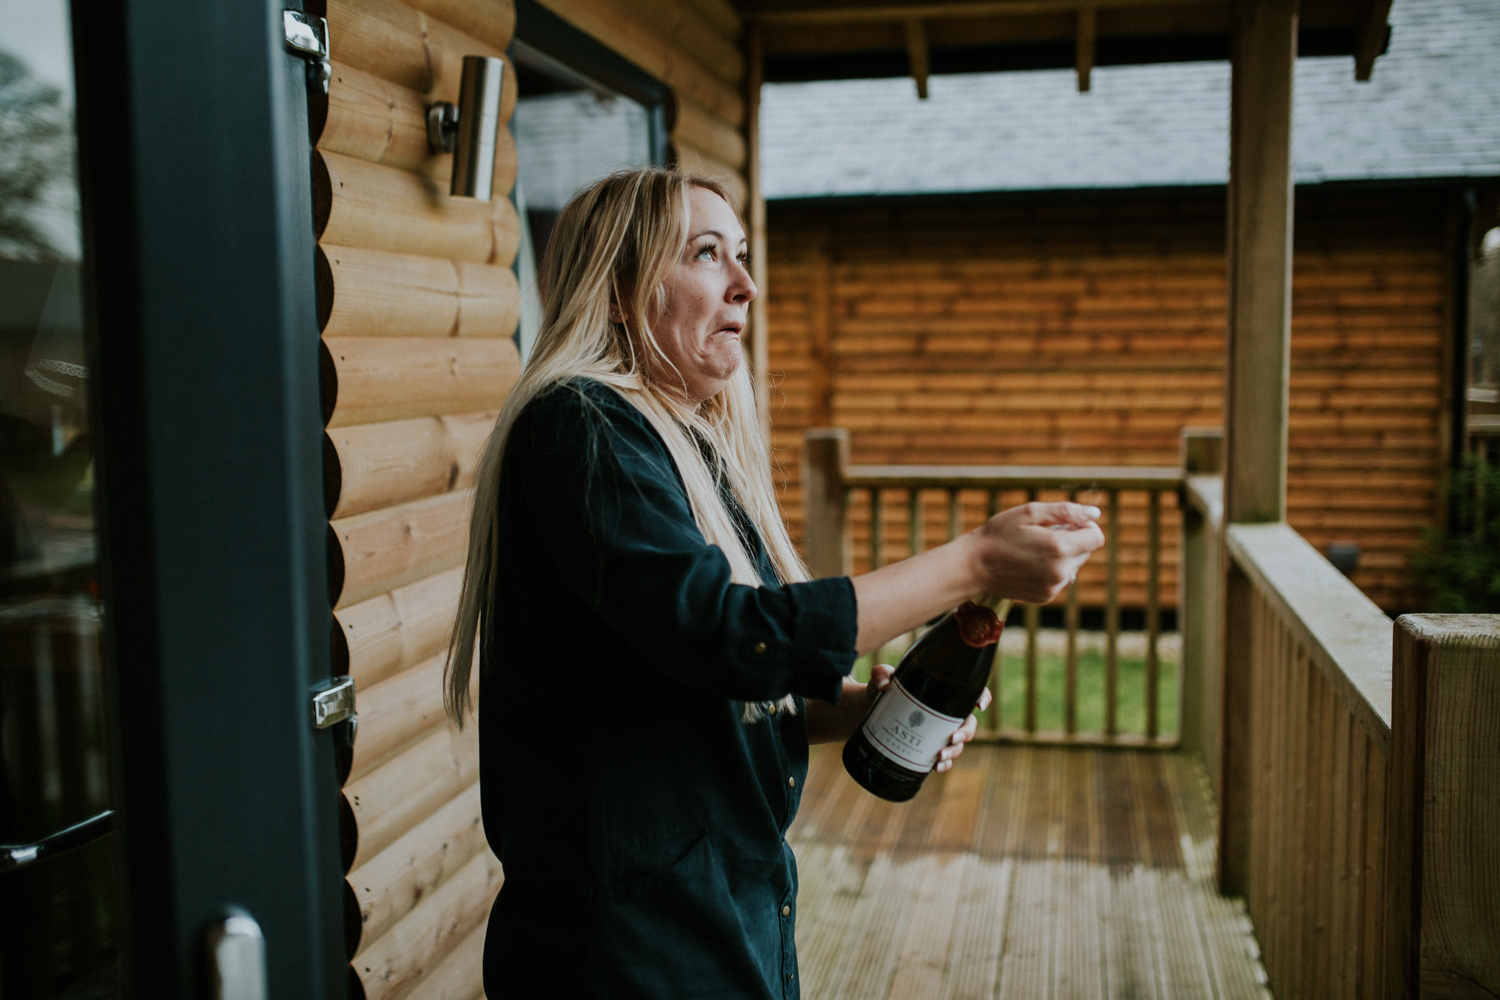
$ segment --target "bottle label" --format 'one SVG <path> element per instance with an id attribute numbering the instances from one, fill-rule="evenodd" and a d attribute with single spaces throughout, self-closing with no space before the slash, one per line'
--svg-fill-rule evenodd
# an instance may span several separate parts
<path id="1" fill-rule="evenodd" d="M 910 696 L 898 679 L 894 681 L 882 694 L 863 726 L 863 734 L 879 752 L 901 767 L 919 773 L 927 773 L 934 767 L 942 750 L 965 720 L 936 713 Z"/>

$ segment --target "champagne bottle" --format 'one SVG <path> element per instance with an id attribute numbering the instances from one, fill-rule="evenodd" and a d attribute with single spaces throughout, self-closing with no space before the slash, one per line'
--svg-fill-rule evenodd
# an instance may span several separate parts
<path id="1" fill-rule="evenodd" d="M 877 697 L 859 730 L 844 744 L 843 761 L 848 773 L 871 793 L 891 801 L 906 801 L 914 797 L 937 762 L 940 752 L 976 705 L 987 682 L 997 646 L 1012 601 L 985 596 L 966 603 L 946 615 L 908 650 L 897 667 L 891 685 Z"/>

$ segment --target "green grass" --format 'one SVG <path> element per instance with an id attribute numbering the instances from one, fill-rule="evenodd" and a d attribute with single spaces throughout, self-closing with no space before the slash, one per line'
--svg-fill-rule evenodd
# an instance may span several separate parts
<path id="1" fill-rule="evenodd" d="M 1076 731 L 1083 733 L 1103 733 L 1105 717 L 1105 669 L 1103 652 L 1083 649 L 1078 656 Z M 1146 733 L 1146 671 L 1144 658 L 1118 657 L 1117 694 L 1117 730 L 1122 733 Z M 1063 656 L 1038 653 L 1037 662 L 1037 728 L 1041 731 L 1060 731 L 1064 728 L 1065 660 Z M 1004 655 L 1001 667 L 1000 707 L 1003 728 L 1025 728 L 1025 661 L 1023 655 Z M 1158 696 L 1158 727 L 1160 734 L 1171 734 L 1177 730 L 1177 663 L 1163 657 L 1159 663 Z M 897 663 L 906 642 L 898 640 L 877 652 L 881 662 Z M 856 663 L 854 675 L 857 680 L 867 680 L 874 657 L 865 655 Z M 992 706 L 981 718 L 981 726 L 988 726 L 996 708 Z"/>

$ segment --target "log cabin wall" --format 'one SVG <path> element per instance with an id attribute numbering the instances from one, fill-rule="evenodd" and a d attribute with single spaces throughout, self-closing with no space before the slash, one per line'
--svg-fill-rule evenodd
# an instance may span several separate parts
<path id="1" fill-rule="evenodd" d="M 772 410 L 784 508 L 796 536 L 801 528 L 799 453 L 803 428 L 822 424 L 850 428 L 854 463 L 1177 465 L 1180 427 L 1221 423 L 1225 316 L 1224 196 L 1221 190 L 818 202 L 771 203 L 769 212 Z M 1288 520 L 1316 546 L 1355 541 L 1363 550 L 1353 581 L 1385 609 L 1403 610 L 1416 605 L 1406 583 L 1406 559 L 1438 508 L 1449 194 L 1430 188 L 1298 190 L 1295 241 Z M 1145 500 L 1122 496 L 1122 603 L 1144 606 Z M 1164 512 L 1162 605 L 1176 606 L 1177 531 L 1175 510 Z M 1103 603 L 1103 567 L 1091 566 L 1080 580 L 1083 604 Z M 947 538 L 946 511 L 929 504 L 928 545 Z M 850 511 L 857 553 L 868 534 L 868 514 L 858 506 Z M 885 526 L 892 550 L 903 553 L 905 527 L 898 513 Z M 977 495 L 966 506 L 965 527 L 976 525 L 985 512 Z"/>
<path id="2" fill-rule="evenodd" d="M 342 810 L 351 998 L 479 998 L 485 920 L 504 875 L 481 830 L 476 726 L 459 730 L 444 718 L 441 682 L 445 651 L 462 575 L 475 466 L 498 409 L 521 370 L 516 344 L 520 289 L 513 269 L 522 233 L 511 199 L 518 157 L 510 129 L 502 127 L 490 203 L 447 196 L 452 156 L 428 153 L 424 112 L 433 101 L 456 101 L 463 55 L 505 55 L 517 20 L 510 0 L 327 0 L 333 72 L 326 108 L 313 107 L 315 220 L 326 432 L 325 466 L 335 673 L 355 677 L 360 728 L 353 752 L 346 755 Z M 687 168 L 723 177 L 743 195 L 746 153 L 737 17 L 726 0 L 559 0 L 546 6 L 673 88 L 675 156 Z M 501 118 L 508 123 L 517 99 L 516 78 L 507 62 Z"/>

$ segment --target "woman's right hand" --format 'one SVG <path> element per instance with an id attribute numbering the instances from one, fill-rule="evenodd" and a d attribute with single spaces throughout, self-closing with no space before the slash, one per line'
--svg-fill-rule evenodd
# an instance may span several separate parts
<path id="1" fill-rule="evenodd" d="M 1098 507 L 1066 502 L 1046 503 L 1032 502 L 998 513 L 966 537 L 970 540 L 978 593 L 986 593 L 1035 604 L 1045 604 L 1056 598 L 1076 577 L 1077 572 L 1092 553 L 1104 545 L 1106 539 L 1096 522 L 1101 513 Z"/>

